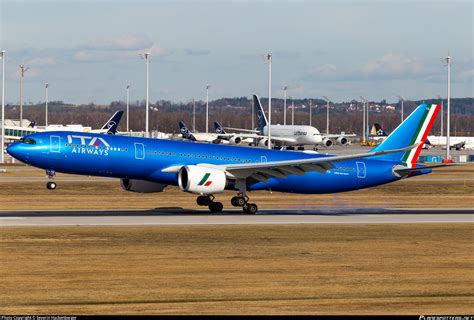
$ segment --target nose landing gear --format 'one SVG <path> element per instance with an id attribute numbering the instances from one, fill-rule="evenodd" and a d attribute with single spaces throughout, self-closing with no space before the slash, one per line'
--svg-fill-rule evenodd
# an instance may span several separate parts
<path id="1" fill-rule="evenodd" d="M 48 179 L 50 179 L 51 180 L 47 182 L 46 186 L 48 190 L 52 190 L 56 189 L 57 185 L 53 180 L 56 174 L 57 173 L 53 170 L 47 170 L 46 173 L 48 175 Z"/>
<path id="2" fill-rule="evenodd" d="M 214 201 L 215 197 L 212 195 L 202 195 L 204 196 L 199 196 L 197 199 L 197 204 L 201 206 L 208 206 L 211 213 L 218 213 L 222 212 L 223 208 L 223 204 L 220 202 L 216 202 Z"/>

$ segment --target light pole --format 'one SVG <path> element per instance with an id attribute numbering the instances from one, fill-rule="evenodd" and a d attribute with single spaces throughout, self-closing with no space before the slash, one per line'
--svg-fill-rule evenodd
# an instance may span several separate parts
<path id="1" fill-rule="evenodd" d="M 4 138 L 5 132 L 4 125 L 5 121 L 4 112 L 5 112 L 4 108 L 5 94 L 5 89 L 4 91 L 5 85 L 5 75 L 4 77 L 5 71 L 5 50 L 1 50 L 2 66 L 2 108 L 1 113 L 2 111 L 1 120 L 1 131 L 2 129 L 1 136 L 1 145 L 0 160 L 3 165 L 4 161 L 4 148 L 5 136 Z"/>
<path id="2" fill-rule="evenodd" d="M 193 97 L 192 101 L 193 109 L 193 131 L 194 133 L 196 129 L 195 128 L 195 100 Z"/>
<path id="3" fill-rule="evenodd" d="M 403 122 L 404 118 L 404 97 L 402 96 L 397 96 L 401 102 L 401 122 Z"/>
<path id="4" fill-rule="evenodd" d="M 131 85 L 129 83 L 126 87 L 126 110 L 127 116 L 126 127 L 126 131 L 129 132 L 129 93 Z"/>
<path id="5" fill-rule="evenodd" d="M 149 58 L 151 54 L 149 52 L 145 52 L 147 53 L 144 53 L 143 58 L 145 59 L 146 65 L 146 112 L 145 117 L 146 115 L 145 124 L 145 137 L 149 137 Z"/>
<path id="6" fill-rule="evenodd" d="M 328 97 L 324 96 L 322 97 L 326 100 L 327 104 L 327 111 L 326 128 L 326 135 L 329 135 L 329 103 L 330 101 Z"/>
<path id="7" fill-rule="evenodd" d="M 283 124 L 286 125 L 286 120 L 287 104 L 287 92 L 288 86 L 284 86 L 284 106 L 283 115 L 284 119 Z"/>
<path id="8" fill-rule="evenodd" d="M 295 109 L 294 104 L 294 100 L 292 97 L 292 125 L 294 125 L 294 119 Z"/>
<path id="9" fill-rule="evenodd" d="M 442 97 L 438 95 L 438 98 L 441 102 L 441 120 L 440 118 L 441 122 L 440 134 L 441 138 L 443 136 L 444 126 L 443 128 L 444 124 L 444 114 L 443 109 L 444 109 L 443 107 L 444 101 Z"/>
<path id="10" fill-rule="evenodd" d="M 309 125 L 312 126 L 312 101 L 310 98 L 309 103 Z"/>
<path id="11" fill-rule="evenodd" d="M 451 88 L 450 90 L 451 64 L 451 58 L 449 54 L 449 52 L 447 58 L 446 56 L 447 70 L 447 123 L 446 127 L 447 131 L 446 142 L 446 160 L 450 161 L 451 160 L 450 151 L 450 93 Z"/>
<path id="12" fill-rule="evenodd" d="M 47 82 L 45 85 L 45 125 L 47 128 L 48 124 L 48 91 L 49 85 Z"/>
<path id="13" fill-rule="evenodd" d="M 22 126 L 23 114 L 23 80 L 25 72 L 30 68 L 28 67 L 26 67 L 22 64 L 19 65 L 20 69 L 20 127 Z"/>
<path id="14" fill-rule="evenodd" d="M 209 103 L 209 88 L 212 87 L 208 84 L 207 86 L 206 84 L 206 133 L 208 133 L 208 119 Z"/>
<path id="15" fill-rule="evenodd" d="M 272 114 L 271 105 L 271 73 L 272 59 L 272 55 L 273 54 L 269 53 L 265 56 L 267 57 L 268 65 L 268 149 L 272 149 L 271 136 L 271 118 Z"/>
<path id="16" fill-rule="evenodd" d="M 365 97 L 361 96 L 360 97 L 363 102 L 363 142 L 365 145 L 366 141 L 366 108 L 366 103 L 367 101 Z"/>
<path id="17" fill-rule="evenodd" d="M 251 104 L 251 128 L 253 131 L 255 127 L 254 126 L 255 111 L 254 108 L 253 98 L 252 96 L 250 100 L 249 100 Z"/>

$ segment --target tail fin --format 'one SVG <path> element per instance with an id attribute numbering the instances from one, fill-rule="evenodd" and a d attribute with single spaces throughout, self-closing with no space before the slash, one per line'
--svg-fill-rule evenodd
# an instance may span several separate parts
<path id="1" fill-rule="evenodd" d="M 196 138 L 194 136 L 188 129 L 185 125 L 183 121 L 180 121 L 179 123 L 180 131 L 182 135 L 183 138 L 193 141 L 196 141 Z"/>
<path id="2" fill-rule="evenodd" d="M 121 119 L 124 112 L 122 111 L 117 111 L 104 125 L 101 129 L 107 129 L 107 134 L 116 134 L 117 130 L 119 124 Z"/>
<path id="3" fill-rule="evenodd" d="M 31 121 L 29 125 L 28 124 L 27 128 L 30 129 L 34 128 L 36 123 L 34 122 L 36 121 Z"/>
<path id="4" fill-rule="evenodd" d="M 374 123 L 371 130 L 371 134 L 375 136 L 387 136 L 386 132 L 383 130 L 382 126 L 378 123 Z"/>
<path id="5" fill-rule="evenodd" d="M 225 130 L 219 122 L 215 121 L 214 123 L 215 131 L 216 134 L 226 134 Z"/>
<path id="6" fill-rule="evenodd" d="M 380 144 L 372 150 L 373 152 L 380 151 L 398 149 L 418 144 L 416 148 L 403 152 L 384 155 L 380 156 L 379 159 L 401 162 L 409 167 L 413 167 L 417 160 L 422 148 L 423 144 L 427 138 L 436 117 L 440 109 L 439 105 L 434 104 L 430 106 L 426 104 L 421 104 Z"/>
<path id="7" fill-rule="evenodd" d="M 257 130 L 262 133 L 263 133 L 263 129 L 268 123 L 266 118 L 265 113 L 260 102 L 259 98 L 255 95 L 253 95 L 254 107 L 254 111 L 257 117 L 257 122 L 258 126 Z"/>

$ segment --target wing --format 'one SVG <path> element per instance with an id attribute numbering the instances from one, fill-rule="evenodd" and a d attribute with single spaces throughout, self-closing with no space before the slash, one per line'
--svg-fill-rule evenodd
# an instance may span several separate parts
<path id="1" fill-rule="evenodd" d="M 239 128 L 225 127 L 224 128 L 224 129 L 233 130 L 241 132 L 250 132 L 257 133 L 260 131 L 256 130 L 244 129 Z"/>
<path id="2" fill-rule="evenodd" d="M 217 135 L 218 139 L 227 140 L 229 140 L 233 138 L 234 137 L 239 137 L 244 139 L 249 138 L 253 138 L 253 139 L 257 138 L 261 138 L 262 136 L 255 134 L 243 134 L 231 133 L 227 133 L 225 134 L 219 134 Z"/>
<path id="3" fill-rule="evenodd" d="M 323 173 L 335 167 L 334 163 L 342 161 L 378 156 L 392 153 L 403 152 L 414 148 L 419 145 L 417 144 L 405 148 L 399 149 L 365 153 L 351 155 L 323 157 L 292 160 L 243 164 L 232 164 L 220 166 L 225 170 L 229 178 L 239 179 L 243 179 L 251 177 L 258 181 L 267 182 L 269 178 L 275 177 L 278 178 L 285 178 L 289 175 L 293 174 L 304 175 L 308 172 L 315 171 Z"/>
<path id="4" fill-rule="evenodd" d="M 257 181 L 267 182 L 269 178 L 275 177 L 278 178 L 285 178 L 289 175 L 295 174 L 300 175 L 304 175 L 308 172 L 316 171 L 323 173 L 330 169 L 335 168 L 334 163 L 342 161 L 373 157 L 392 153 L 403 152 L 415 148 L 420 144 L 416 144 L 405 148 L 382 151 L 340 156 L 333 156 L 314 158 L 268 162 L 237 164 L 214 165 L 202 163 L 196 165 L 222 169 L 228 178 L 237 180 L 251 178 Z M 172 166 L 161 170 L 164 172 L 178 172 L 181 166 Z"/>
<path id="5" fill-rule="evenodd" d="M 288 138 L 275 136 L 272 136 L 271 139 L 272 141 L 283 142 L 295 143 L 297 142 L 296 139 L 292 138 Z M 268 136 L 259 136 L 264 139 Z"/>
<path id="6" fill-rule="evenodd" d="M 356 137 L 356 135 L 354 134 L 322 134 L 323 138 L 334 139 L 336 139 L 340 137 Z"/>

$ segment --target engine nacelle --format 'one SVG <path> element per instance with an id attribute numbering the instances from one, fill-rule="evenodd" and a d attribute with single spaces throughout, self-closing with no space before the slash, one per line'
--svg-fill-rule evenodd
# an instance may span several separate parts
<path id="1" fill-rule="evenodd" d="M 339 137 L 338 137 L 336 141 L 338 143 L 336 144 L 345 145 L 348 143 L 348 139 L 346 137 L 342 136 L 341 136 Z"/>
<path id="2" fill-rule="evenodd" d="M 262 147 L 267 146 L 268 146 L 268 139 L 261 139 L 258 143 L 258 145 Z"/>
<path id="3" fill-rule="evenodd" d="M 238 136 L 235 136 L 229 139 L 229 144 L 234 145 L 238 145 L 242 142 L 242 138 Z"/>
<path id="4" fill-rule="evenodd" d="M 148 193 L 163 192 L 167 185 L 143 180 L 131 179 L 126 179 L 120 179 L 121 188 L 127 191 L 142 193 Z"/>
<path id="5" fill-rule="evenodd" d="M 333 143 L 331 139 L 325 138 L 322 140 L 322 144 L 326 147 L 331 147 Z"/>
<path id="6" fill-rule="evenodd" d="M 219 193 L 223 192 L 227 183 L 227 179 L 224 171 L 214 168 L 191 165 L 186 165 L 179 170 L 178 177 L 178 182 L 179 188 L 183 191 L 192 193 L 205 195 Z"/>

